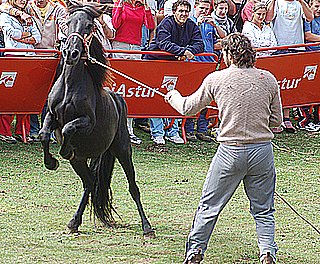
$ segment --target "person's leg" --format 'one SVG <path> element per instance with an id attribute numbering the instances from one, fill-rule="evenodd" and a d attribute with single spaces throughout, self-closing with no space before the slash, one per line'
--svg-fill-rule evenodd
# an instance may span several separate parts
<path id="1" fill-rule="evenodd" d="M 30 130 L 30 115 L 24 115 L 20 114 L 22 115 L 16 115 L 16 123 L 15 134 L 21 136 L 22 134 L 22 127 L 23 119 L 25 122 L 25 131 L 27 136 L 29 136 Z"/>
<path id="2" fill-rule="evenodd" d="M 1 114 L 0 117 L 0 134 L 4 136 L 8 136 L 10 137 L 12 136 L 11 129 L 11 124 L 13 120 L 14 116 L 14 115 Z"/>
<path id="3" fill-rule="evenodd" d="M 195 129 L 194 130 L 195 123 L 193 118 L 187 118 L 186 121 L 185 125 L 185 129 L 186 133 L 193 134 Z"/>
<path id="4" fill-rule="evenodd" d="M 286 132 L 293 133 L 295 132 L 295 129 L 292 124 L 290 120 L 290 109 L 286 109 L 288 108 L 284 109 L 283 110 L 283 120 L 284 122 L 282 124 L 283 127 Z"/>
<path id="5" fill-rule="evenodd" d="M 207 109 L 205 109 L 200 112 L 200 115 L 197 121 L 197 131 L 196 136 L 199 140 L 207 142 L 211 142 L 215 140 L 214 139 L 208 135 L 207 130 L 208 132 L 208 128 L 209 120 L 207 119 L 206 118 Z"/>
<path id="6" fill-rule="evenodd" d="M 197 137 L 196 137 L 195 133 L 194 129 L 195 131 L 194 125 L 195 127 L 195 123 L 193 118 L 187 118 L 185 123 L 185 127 L 186 137 L 187 141 L 195 142 L 197 141 Z"/>
<path id="7" fill-rule="evenodd" d="M 155 144 L 165 144 L 164 135 L 165 135 L 164 128 L 164 124 L 162 118 L 150 118 L 150 126 L 151 138 Z"/>
<path id="8" fill-rule="evenodd" d="M 35 137 L 35 139 L 38 135 L 40 129 L 39 116 L 36 114 L 31 114 L 30 117 L 30 135 L 31 137 Z"/>
<path id="9" fill-rule="evenodd" d="M 250 211 L 256 223 L 256 228 L 258 239 L 258 244 L 260 251 L 260 255 L 261 261 L 269 251 L 275 262 L 276 258 L 277 246 L 274 240 L 275 233 L 274 202 L 275 182 L 276 178 L 273 155 L 272 147 L 271 143 L 265 143 L 263 144 L 255 144 L 255 146 L 248 150 L 248 172 L 244 180 L 244 187 L 247 195 L 250 201 Z"/>
<path id="10" fill-rule="evenodd" d="M 133 118 L 127 118 L 127 125 L 130 138 L 131 143 L 136 144 L 138 145 L 142 143 L 142 140 L 135 135 L 133 131 Z"/>
<path id="11" fill-rule="evenodd" d="M 184 142 L 182 138 L 180 137 L 179 132 L 178 120 L 176 119 L 175 119 L 171 127 L 167 129 L 166 129 L 165 133 L 166 135 L 166 139 L 167 139 L 172 142 L 176 144 L 183 144 Z M 165 122 L 168 126 L 171 122 L 173 120 L 170 118 L 166 118 L 165 121 Z"/>
<path id="12" fill-rule="evenodd" d="M 197 131 L 198 133 L 202 133 L 206 134 L 208 129 L 209 120 L 207 119 L 206 118 L 207 109 L 205 109 L 201 111 L 199 117 L 197 121 Z"/>
<path id="13" fill-rule="evenodd" d="M 211 163 L 203 188 L 199 204 L 194 218 L 192 227 L 186 245 L 186 262 L 192 258 L 200 249 L 203 256 L 207 248 L 208 242 L 217 220 L 218 216 L 229 200 L 245 175 L 247 170 L 245 152 L 239 147 L 220 145 Z"/>

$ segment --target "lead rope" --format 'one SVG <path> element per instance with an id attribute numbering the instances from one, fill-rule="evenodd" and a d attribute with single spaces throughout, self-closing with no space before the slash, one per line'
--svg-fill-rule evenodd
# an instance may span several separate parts
<path id="1" fill-rule="evenodd" d="M 91 56 L 89 51 L 89 47 L 87 43 L 85 43 L 88 59 L 92 64 L 96 64 L 101 66 L 131 81 L 145 88 L 149 89 L 162 96 L 163 98 L 166 95 L 162 93 L 155 89 L 121 72 L 107 65 L 100 62 Z M 320 231 L 308 220 L 295 210 L 293 206 L 288 202 L 280 195 L 275 191 L 275 195 L 280 198 L 280 200 L 284 202 L 290 209 L 304 221 L 309 225 L 320 235 Z M 216 109 L 218 109 L 214 107 L 210 108 Z"/>
<path id="2" fill-rule="evenodd" d="M 149 86 L 123 73 L 107 65 L 100 62 L 91 56 L 89 51 L 89 47 L 87 47 L 87 52 L 88 59 L 92 64 L 96 64 L 101 66 L 123 77 L 145 88 L 149 89 L 155 93 L 163 97 L 165 97 L 165 94 L 161 92 L 156 89 Z M 87 46 L 87 44 L 85 45 Z"/>

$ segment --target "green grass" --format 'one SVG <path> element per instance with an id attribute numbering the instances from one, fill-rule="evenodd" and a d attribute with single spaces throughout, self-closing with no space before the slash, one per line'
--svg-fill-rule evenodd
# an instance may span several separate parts
<path id="1" fill-rule="evenodd" d="M 61 160 L 59 169 L 53 172 L 44 169 L 40 144 L 27 145 L 23 144 L 11 145 L 0 143 L 0 263 L 182 263 L 185 242 L 200 195 L 203 182 L 210 162 L 217 148 L 217 144 L 193 143 L 182 146 L 168 145 L 160 151 L 153 150 L 147 134 L 138 134 L 145 140 L 142 145 L 134 148 L 133 156 L 139 185 L 145 210 L 156 232 L 156 239 L 143 239 L 138 213 L 128 191 L 128 184 L 118 163 L 115 168 L 112 185 L 114 197 L 114 204 L 122 220 L 117 218 L 118 228 L 107 228 L 90 218 L 90 208 L 86 209 L 80 234 L 69 234 L 66 225 L 77 208 L 82 191 L 80 178 L 74 174 L 67 161 Z M 299 133 L 292 135 L 284 134 L 277 136 L 274 142 L 279 148 L 275 147 L 275 159 L 277 170 L 277 191 L 303 215 L 320 229 L 320 134 Z M 239 187 L 232 199 L 221 214 L 211 239 L 204 263 L 258 263 L 258 252 L 254 222 L 248 210 L 248 202 L 243 190 L 243 185 Z M 282 202 L 276 197 L 276 240 L 279 246 L 278 263 L 320 263 L 320 236 L 309 226 L 299 218 Z M 53 145 L 52 151 L 57 157 L 58 147 Z"/>

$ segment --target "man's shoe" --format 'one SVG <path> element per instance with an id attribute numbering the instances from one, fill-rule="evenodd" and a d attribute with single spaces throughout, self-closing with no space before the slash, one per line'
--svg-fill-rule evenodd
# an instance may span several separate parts
<path id="1" fill-rule="evenodd" d="M 130 134 L 130 142 L 133 144 L 140 145 L 142 142 L 142 140 L 133 134 Z"/>
<path id="2" fill-rule="evenodd" d="M 213 142 L 214 140 L 214 139 L 205 133 L 201 133 L 200 132 L 196 133 L 196 136 L 199 140 L 207 142 Z"/>
<path id="3" fill-rule="evenodd" d="M 187 132 L 186 135 L 186 137 L 187 141 L 196 142 L 198 140 L 195 134 L 191 132 Z"/>
<path id="4" fill-rule="evenodd" d="M 293 126 L 291 122 L 292 121 L 286 120 L 288 121 L 284 121 L 281 125 L 286 132 L 291 133 L 295 133 L 296 131 L 296 130 Z"/>
<path id="5" fill-rule="evenodd" d="M 158 136 L 156 137 L 152 137 L 153 142 L 157 145 L 164 145 L 165 144 L 165 140 L 164 140 L 163 136 Z"/>
<path id="6" fill-rule="evenodd" d="M 11 144 L 16 144 L 17 142 L 17 141 L 14 137 L 10 136 L 1 135 L 0 133 L 0 140 L 6 143 Z"/>
<path id="7" fill-rule="evenodd" d="M 262 264 L 275 264 L 275 261 L 274 263 L 272 256 L 271 258 L 270 252 L 267 252 L 266 256 L 264 257 L 261 263 Z"/>
<path id="8" fill-rule="evenodd" d="M 203 259 L 203 257 L 201 253 L 201 249 L 199 249 L 197 253 L 193 255 L 192 255 L 191 259 L 189 259 L 185 260 L 183 264 L 199 264 Z"/>
<path id="9" fill-rule="evenodd" d="M 184 140 L 178 135 L 174 135 L 176 136 L 169 137 L 165 137 L 166 139 L 176 144 L 184 144 Z"/>

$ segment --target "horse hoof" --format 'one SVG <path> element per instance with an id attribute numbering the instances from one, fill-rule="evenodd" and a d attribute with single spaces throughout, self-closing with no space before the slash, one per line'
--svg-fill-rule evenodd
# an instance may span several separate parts
<path id="1" fill-rule="evenodd" d="M 72 233 L 76 233 L 80 232 L 78 230 L 79 225 L 76 223 L 75 219 L 71 219 L 67 226 L 71 234 Z"/>
<path id="2" fill-rule="evenodd" d="M 59 163 L 57 159 L 53 158 L 51 159 L 49 163 L 45 163 L 45 167 L 50 170 L 55 170 L 59 167 Z"/>
<path id="3" fill-rule="evenodd" d="M 154 239 L 156 237 L 155 232 L 154 230 L 150 229 L 151 230 L 144 231 L 143 234 L 145 238 L 150 239 Z"/>

